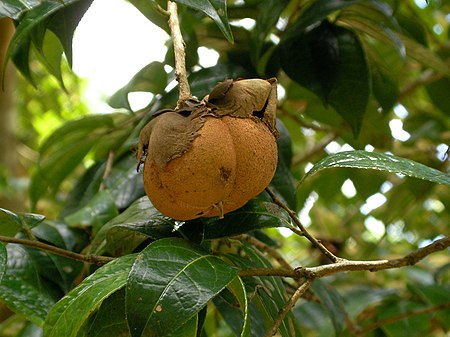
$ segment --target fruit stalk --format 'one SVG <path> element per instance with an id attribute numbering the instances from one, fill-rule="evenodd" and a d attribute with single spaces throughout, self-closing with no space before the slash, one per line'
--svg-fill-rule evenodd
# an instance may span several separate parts
<path id="1" fill-rule="evenodd" d="M 177 3 L 168 0 L 168 12 L 170 13 L 168 21 L 171 33 L 171 38 L 174 46 L 175 64 L 175 71 L 176 79 L 179 84 L 179 97 L 177 105 L 177 109 L 183 105 L 183 102 L 191 98 L 191 94 L 189 85 L 186 73 L 185 58 L 185 44 L 182 37 L 177 11 Z"/>

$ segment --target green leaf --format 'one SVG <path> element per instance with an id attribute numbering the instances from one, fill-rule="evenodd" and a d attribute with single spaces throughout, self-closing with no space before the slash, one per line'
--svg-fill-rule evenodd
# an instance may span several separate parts
<path id="1" fill-rule="evenodd" d="M 292 160 L 292 142 L 288 131 L 281 120 L 277 120 L 277 129 L 280 135 L 277 141 L 278 153 L 278 160 L 275 174 L 270 183 L 270 186 L 275 189 L 275 191 L 287 204 L 290 208 L 295 210 L 297 206 L 296 189 L 293 176 L 290 169 Z"/>
<path id="2" fill-rule="evenodd" d="M 365 54 L 359 41 L 353 31 L 344 28 L 336 26 L 335 31 L 339 48 L 338 50 L 339 56 L 339 64 L 336 85 L 331 91 L 328 100 L 329 104 L 337 111 L 352 128 L 354 136 L 358 136 L 369 98 L 370 92 L 370 76 Z"/>
<path id="3" fill-rule="evenodd" d="M 170 334 L 184 324 L 205 306 L 209 300 L 215 296 L 231 282 L 237 274 L 238 270 L 228 265 L 219 258 L 207 253 L 184 240 L 176 238 L 167 238 L 156 241 L 145 248 L 138 256 L 128 278 L 126 301 L 128 322 L 132 336 L 149 336 L 153 335 L 164 336 Z"/>
<path id="4" fill-rule="evenodd" d="M 246 205 L 239 209 L 225 215 L 223 219 L 214 218 L 204 219 L 204 239 L 212 239 L 232 236 L 263 228 L 278 227 L 286 226 L 290 224 L 289 214 L 280 207 L 273 203 L 271 199 L 265 191 L 257 197 L 249 201 Z"/>
<path id="5" fill-rule="evenodd" d="M 114 108 L 124 108 L 131 109 L 128 99 L 128 94 L 131 92 L 150 92 L 154 94 L 163 94 L 168 82 L 168 76 L 164 68 L 164 64 L 156 61 L 147 65 L 134 75 L 127 85 L 117 91 L 108 101 L 109 105 Z"/>
<path id="6" fill-rule="evenodd" d="M 146 18 L 163 30 L 170 34 L 169 27 L 167 21 L 167 17 L 160 12 L 157 8 L 158 2 L 154 0 L 153 1 L 143 0 L 128 0 L 131 4 L 135 6 Z"/>
<path id="7" fill-rule="evenodd" d="M 201 11 L 212 19 L 218 26 L 222 32 L 229 42 L 233 43 L 234 39 L 233 38 L 232 32 L 228 21 L 227 12 L 226 0 L 174 0 L 178 3 L 180 3 L 195 9 Z"/>
<path id="8" fill-rule="evenodd" d="M 153 207 L 146 195 L 138 199 L 122 213 L 105 224 L 95 237 L 91 245 L 91 251 L 96 254 L 103 254 L 108 253 L 114 256 L 130 252 L 146 239 L 150 238 L 154 240 L 174 235 L 175 224 L 173 220 L 163 215 Z"/>
<path id="9" fill-rule="evenodd" d="M 40 4 L 43 1 L 37 0 L 2 0 L 0 8 L 0 18 L 7 17 L 17 19 L 25 12 Z"/>
<path id="10" fill-rule="evenodd" d="M 288 5 L 289 1 L 285 0 L 267 0 L 261 7 L 257 17 L 255 26 L 251 33 L 251 38 L 250 42 L 252 47 L 251 50 L 253 62 L 256 63 L 260 57 L 262 49 L 267 37 L 271 31 L 275 26 L 278 20 L 281 13 L 285 8 Z"/>
<path id="11" fill-rule="evenodd" d="M 2 243 L 0 243 L 0 285 L 6 271 L 7 259 L 7 251 L 5 245 Z"/>
<path id="12" fill-rule="evenodd" d="M 286 288 L 282 280 L 278 277 L 247 277 L 242 279 L 247 288 L 253 291 L 252 301 L 250 303 L 250 311 L 252 326 L 251 326 L 253 335 L 260 335 L 254 332 L 262 330 L 267 331 L 273 323 L 277 316 L 279 311 L 285 304 L 287 299 Z M 234 254 L 226 255 L 235 265 L 241 268 L 273 268 L 270 262 L 252 245 L 242 242 L 245 257 L 241 257 Z M 291 329 L 297 330 L 293 314 L 289 313 L 284 319 L 280 326 L 279 331 L 282 337 L 301 336 L 300 332 L 293 333 Z"/>
<path id="13" fill-rule="evenodd" d="M 312 288 L 314 292 L 319 298 L 327 311 L 332 321 L 335 331 L 335 335 L 339 336 L 345 325 L 345 320 L 347 315 L 344 307 L 342 298 L 335 288 L 319 279 L 314 281 Z"/>
<path id="14" fill-rule="evenodd" d="M 281 61 L 282 67 L 289 77 L 301 85 L 312 91 L 322 99 L 326 104 L 330 104 L 352 128 L 354 136 L 358 135 L 369 98 L 370 90 L 370 80 L 369 71 L 364 52 L 359 41 L 356 36 L 351 30 L 331 24 L 327 21 L 323 21 L 320 25 L 308 31 L 297 34 L 290 34 L 292 37 L 280 43 L 281 53 Z"/>
<path id="15" fill-rule="evenodd" d="M 434 105 L 444 113 L 444 114 L 449 115 L 450 113 L 450 98 L 448 94 L 448 89 L 450 86 L 450 78 L 446 77 L 435 81 L 425 86 L 427 93 Z"/>
<path id="16" fill-rule="evenodd" d="M 50 309 L 54 304 L 54 300 L 43 291 L 26 282 L 22 279 L 7 275 L 5 275 L 0 285 L 0 298 L 11 310 L 24 316 L 30 321 L 37 325 L 42 326 L 47 315 Z"/>
<path id="17" fill-rule="evenodd" d="M 404 175 L 450 186 L 450 175 L 447 174 L 412 160 L 382 153 L 370 152 L 358 150 L 359 151 L 352 151 L 342 152 L 328 156 L 314 165 L 302 179 L 302 181 L 320 171 L 326 169 L 336 167 L 342 167 L 370 169 L 385 171 Z"/>
<path id="18" fill-rule="evenodd" d="M 100 307 L 95 314 L 92 315 L 89 319 L 87 330 L 85 336 L 88 337 L 94 337 L 129 336 L 129 331 L 126 319 L 125 310 L 125 289 L 123 288 L 110 295 L 110 296 L 103 301 Z"/>
<path id="19" fill-rule="evenodd" d="M 32 228 L 42 222 L 45 218 L 45 216 L 39 214 L 27 213 L 14 213 L 6 209 L 0 208 L 0 235 L 13 236 L 20 230 L 25 226 L 29 228 Z"/>
<path id="20" fill-rule="evenodd" d="M 48 192 L 56 193 L 62 181 L 79 166 L 84 158 L 95 145 L 115 127 L 115 123 L 119 123 L 127 116 L 124 114 L 108 114 L 106 115 L 93 115 L 84 117 L 80 119 L 67 122 L 46 139 L 42 145 L 40 151 L 40 156 L 37 169 L 32 176 L 30 191 L 31 202 L 34 206 L 42 195 Z"/>
<path id="21" fill-rule="evenodd" d="M 243 324 L 240 335 L 242 337 L 250 337 L 251 335 L 250 322 L 250 318 L 247 298 L 245 286 L 241 278 L 237 276 L 227 287 L 233 294 L 238 301 L 239 307 L 242 312 L 243 318 Z"/>
<path id="22" fill-rule="evenodd" d="M 117 291 L 125 286 L 128 274 L 136 257 L 135 255 L 128 255 L 119 258 L 103 266 L 97 270 L 53 306 L 48 315 L 44 325 L 44 337 L 58 337 L 62 336 L 69 337 L 76 337 L 79 330 L 88 319 L 93 312 L 98 309 L 104 300 Z"/>
<path id="23" fill-rule="evenodd" d="M 311 2 L 300 14 L 299 18 L 291 28 L 289 33 L 285 37 L 290 37 L 291 32 L 300 32 L 304 31 L 308 28 L 324 20 L 327 16 L 335 11 L 352 5 L 361 1 L 362 0 L 317 0 Z"/>
<path id="24" fill-rule="evenodd" d="M 96 231 L 97 231 L 108 221 L 119 214 L 118 210 L 115 206 L 115 202 L 113 198 L 108 190 L 104 190 L 95 195 L 94 197 L 86 206 L 74 213 L 65 217 L 65 222 L 71 226 L 79 227 L 78 226 L 82 227 L 93 226 Z"/>
<path id="25" fill-rule="evenodd" d="M 83 269 L 83 263 L 64 257 L 52 254 L 47 252 L 24 246 L 30 257 L 35 264 L 37 270 L 40 276 L 45 278 L 52 274 L 50 281 L 58 286 L 65 293 L 69 291 L 73 286 L 76 279 L 80 274 Z M 88 242 L 87 235 L 82 235 L 81 232 L 75 233 L 75 231 L 68 228 L 64 225 L 56 225 L 48 223 L 44 223 L 33 229 L 33 234 L 40 240 L 54 245 L 61 248 L 73 251 L 83 249 Z M 77 243 L 81 247 L 76 247 Z M 84 241 L 82 245 L 80 241 Z M 80 237 L 83 236 L 84 240 Z"/>

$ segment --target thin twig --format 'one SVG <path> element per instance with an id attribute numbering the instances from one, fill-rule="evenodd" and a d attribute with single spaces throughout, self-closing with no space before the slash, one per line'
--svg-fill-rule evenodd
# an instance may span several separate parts
<path id="1" fill-rule="evenodd" d="M 102 178 L 102 183 L 100 184 L 99 191 L 103 191 L 105 188 L 105 182 L 104 184 L 105 179 L 109 176 L 112 170 L 115 155 L 114 151 L 110 150 L 108 156 L 108 157 L 105 168 Z"/>
<path id="2" fill-rule="evenodd" d="M 311 285 L 315 279 L 308 279 L 301 285 L 300 285 L 289 300 L 285 304 L 279 312 L 277 317 L 274 321 L 272 326 L 267 333 L 266 337 L 274 336 L 277 332 L 279 327 L 286 316 L 291 310 L 296 303 L 301 297 L 308 289 Z"/>
<path id="3" fill-rule="evenodd" d="M 71 251 L 43 243 L 39 241 L 25 239 L 21 239 L 12 237 L 0 236 L 0 242 L 19 244 L 27 246 L 32 247 L 52 253 L 61 256 L 69 258 L 75 260 L 98 265 L 103 265 L 115 259 L 114 258 L 105 256 L 100 256 L 92 254 L 85 255 L 76 253 Z"/>
<path id="4" fill-rule="evenodd" d="M 360 332 L 363 336 L 372 331 L 382 326 L 396 322 L 404 319 L 409 317 L 436 312 L 450 308 L 450 302 L 441 304 L 425 308 L 421 308 L 404 313 L 395 316 L 380 320 L 367 326 L 363 328 Z"/>
<path id="5" fill-rule="evenodd" d="M 279 263 L 282 268 L 287 268 L 285 269 L 294 270 L 291 266 L 283 257 L 278 251 L 267 245 L 261 241 L 250 235 L 246 234 L 242 234 L 231 238 L 241 241 L 245 241 L 253 245 L 273 258 Z"/>
<path id="6" fill-rule="evenodd" d="M 292 166 L 295 167 L 310 160 L 313 157 L 320 152 L 328 145 L 338 137 L 337 133 L 335 132 L 334 132 L 327 136 L 315 145 L 315 146 L 305 153 L 299 156 L 294 157 L 292 161 Z"/>
<path id="7" fill-rule="evenodd" d="M 303 277 L 310 278 L 320 278 L 343 272 L 358 271 L 367 271 L 374 272 L 389 269 L 395 269 L 406 266 L 411 266 L 416 264 L 427 256 L 433 253 L 444 250 L 450 246 L 450 237 L 449 236 L 439 239 L 428 245 L 410 253 L 401 258 L 393 259 L 365 261 L 349 260 L 341 259 L 335 263 L 312 267 L 298 268 L 293 270 L 282 268 L 277 269 L 273 268 L 256 268 L 242 269 L 239 274 L 241 277 L 260 276 L 278 276 L 299 279 Z"/>
<path id="8" fill-rule="evenodd" d="M 179 84 L 179 98 L 178 102 L 177 107 L 180 107 L 187 99 L 191 98 L 191 94 L 189 84 L 187 78 L 185 60 L 185 43 L 184 43 L 180 28 L 180 25 L 177 12 L 177 6 L 176 2 L 168 1 L 168 11 L 170 15 L 168 20 L 171 33 L 171 37 L 173 44 L 174 48 L 175 60 L 175 75 L 177 80 Z"/>
<path id="9" fill-rule="evenodd" d="M 276 204 L 286 210 L 297 227 L 299 227 L 305 237 L 317 248 L 327 257 L 334 263 L 341 261 L 342 259 L 336 256 L 331 252 L 318 240 L 311 235 L 306 229 L 303 225 L 295 212 L 282 202 L 270 187 L 266 187 L 266 191 L 268 192 L 275 204 Z"/>

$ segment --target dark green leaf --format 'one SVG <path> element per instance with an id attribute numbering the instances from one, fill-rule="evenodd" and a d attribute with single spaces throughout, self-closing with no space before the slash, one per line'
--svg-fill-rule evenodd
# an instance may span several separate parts
<path id="1" fill-rule="evenodd" d="M 243 324 L 241 329 L 240 337 L 247 337 L 251 336 L 251 332 L 250 325 L 251 327 L 250 319 L 247 296 L 245 286 L 241 278 L 237 276 L 227 287 L 233 294 L 237 300 L 240 310 L 242 311 L 243 319 L 242 318 Z"/>
<path id="2" fill-rule="evenodd" d="M 237 273 L 236 269 L 228 265 L 219 258 L 211 255 L 196 247 L 184 240 L 176 238 L 165 238 L 151 244 L 140 253 L 130 273 L 128 280 L 126 299 L 128 321 L 132 336 L 166 335 L 172 333 L 185 323 L 205 306 L 209 300 L 215 296 L 233 280 Z"/>
<path id="3" fill-rule="evenodd" d="M 233 43 L 233 37 L 231 29 L 228 21 L 226 1 L 224 0 L 174 0 L 177 2 L 193 8 L 197 10 L 201 11 L 212 19 L 218 26 L 222 32 L 229 42 Z"/>
<path id="4" fill-rule="evenodd" d="M 168 77 L 166 72 L 164 69 L 164 64 L 155 61 L 147 65 L 134 75 L 127 85 L 120 89 L 110 98 L 108 103 L 115 108 L 126 108 L 131 110 L 128 99 L 128 94 L 131 92 L 150 92 L 154 94 L 162 94 L 168 83 Z"/>
<path id="5" fill-rule="evenodd" d="M 91 250 L 96 254 L 103 254 L 108 253 L 114 256 L 130 252 L 146 239 L 150 238 L 154 240 L 175 235 L 174 231 L 175 225 L 174 221 L 158 212 L 150 202 L 146 195 L 136 201 L 122 213 L 105 224 L 95 237 L 91 246 Z"/>
<path id="6" fill-rule="evenodd" d="M 139 0 L 129 0 L 129 2 L 135 6 L 143 15 L 153 23 L 162 29 L 169 33 L 169 27 L 167 21 L 167 17 L 160 12 L 157 8 L 158 3 L 157 1 Z"/>
<path id="7" fill-rule="evenodd" d="M 74 213 L 65 217 L 65 222 L 71 226 L 82 226 L 80 227 L 93 226 L 97 230 L 99 230 L 101 226 L 111 219 L 119 214 L 118 210 L 115 206 L 115 202 L 113 198 L 108 190 L 104 190 L 95 195 L 94 197 L 86 206 Z"/>
<path id="8" fill-rule="evenodd" d="M 120 210 L 127 208 L 130 204 L 145 194 L 144 190 L 142 174 L 136 170 L 136 159 L 131 153 L 117 163 L 115 163 L 107 178 L 104 181 L 104 185 L 110 193 L 114 200 L 116 207 Z"/>
<path id="9" fill-rule="evenodd" d="M 445 77 L 431 83 L 425 86 L 425 87 L 430 98 L 434 105 L 441 110 L 444 114 L 449 115 L 450 113 L 450 97 L 448 94 L 448 88 L 450 88 L 450 77 Z"/>
<path id="10" fill-rule="evenodd" d="M 2 235 L 13 236 L 21 229 L 25 226 L 31 228 L 37 225 L 45 219 L 45 216 L 39 214 L 25 213 L 14 213 L 6 209 L 0 208 L 0 234 Z"/>
<path id="11" fill-rule="evenodd" d="M 305 33 L 302 32 L 293 36 L 289 39 L 280 44 L 281 50 L 281 62 L 283 69 L 290 78 L 313 92 L 326 102 L 331 92 L 336 85 L 340 65 L 339 44 L 334 28 L 328 21 L 324 21 L 320 25 Z"/>
<path id="12" fill-rule="evenodd" d="M 60 9 L 53 15 L 51 17 L 46 28 L 54 33 L 58 38 L 64 50 L 64 52 L 70 66 L 72 65 L 72 45 L 73 35 L 75 30 L 83 16 L 94 0 L 77 0 L 68 4 Z M 58 0 L 60 2 L 64 1 Z"/>
<path id="13" fill-rule="evenodd" d="M 129 332 L 125 312 L 125 289 L 123 288 L 110 295 L 110 296 L 103 301 L 100 307 L 95 314 L 90 317 L 86 333 L 86 337 L 99 337 L 124 336 L 129 336 Z"/>
<path id="14" fill-rule="evenodd" d="M 290 32 L 287 36 L 291 33 L 302 32 L 308 28 L 312 26 L 317 24 L 323 20 L 330 14 L 337 10 L 350 6 L 361 1 L 362 0 L 317 0 L 311 2 L 302 12 L 299 18 L 292 27 Z"/>
<path id="15" fill-rule="evenodd" d="M 52 254 L 32 248 L 24 247 L 35 264 L 38 271 L 41 277 L 56 284 L 62 292 L 66 293 L 72 288 L 76 279 L 83 269 L 83 263 L 75 260 Z M 88 242 L 88 238 L 84 235 L 84 240 L 79 236 L 83 236 L 81 232 L 76 232 L 68 228 L 64 225 L 56 225 L 48 223 L 44 223 L 33 229 L 33 234 L 40 240 L 54 245 L 61 248 L 73 251 L 75 248 L 82 249 Z M 85 244 L 79 244 L 83 240 Z M 77 247 L 78 244 L 82 247 Z"/>
<path id="16" fill-rule="evenodd" d="M 0 299 L 12 310 L 23 315 L 29 320 L 37 325 L 42 326 L 49 310 L 54 304 L 54 300 L 43 291 L 20 279 L 5 275 L 0 285 Z"/>
<path id="17" fill-rule="evenodd" d="M 253 28 L 250 42 L 252 46 L 251 51 L 253 59 L 255 63 L 260 57 L 263 45 L 266 40 L 266 38 L 274 27 L 278 20 L 281 13 L 290 1 L 284 0 L 269 0 L 264 2 L 264 4 L 260 6 L 260 10 L 257 17 L 255 27 Z"/>
<path id="18" fill-rule="evenodd" d="M 95 310 L 100 307 L 103 301 L 118 290 L 124 287 L 129 272 L 136 257 L 135 255 L 128 255 L 117 259 L 100 268 L 91 275 L 53 306 L 46 319 L 44 326 L 44 337 L 76 337 L 79 330 Z"/>
<path id="19" fill-rule="evenodd" d="M 259 335 L 254 332 L 261 328 L 260 324 L 264 321 L 262 330 L 267 331 L 270 327 L 277 316 L 279 311 L 284 305 L 287 299 L 286 288 L 279 277 L 247 277 L 243 279 L 247 289 L 253 290 L 252 302 L 250 304 L 250 311 L 253 335 Z M 258 252 L 256 248 L 246 243 L 242 243 L 245 254 L 245 259 L 236 255 L 226 255 L 230 260 L 240 268 L 274 268 L 271 264 L 263 255 Z M 284 319 L 279 328 L 282 337 L 301 336 L 300 332 L 294 333 L 292 329 L 297 330 L 293 314 L 289 313 Z M 259 324 L 254 327 L 254 321 Z"/>
<path id="20" fill-rule="evenodd" d="M 343 303 L 342 298 L 335 288 L 321 280 L 316 280 L 312 285 L 312 289 L 319 298 L 327 311 L 332 321 L 335 331 L 335 335 L 338 337 L 345 325 L 345 320 L 347 315 Z"/>
<path id="21" fill-rule="evenodd" d="M 358 136 L 370 94 L 370 77 L 365 55 L 360 43 L 356 36 L 352 31 L 337 26 L 335 29 L 338 45 L 339 63 L 336 85 L 331 91 L 328 100 L 329 104 L 337 111 L 352 128 L 354 136 Z"/>
<path id="22" fill-rule="evenodd" d="M 270 198 L 264 191 L 260 196 L 249 201 L 246 205 L 239 209 L 225 215 L 224 219 L 212 218 L 203 220 L 205 224 L 204 231 L 204 239 L 211 239 L 232 236 L 263 228 L 288 226 L 290 223 L 289 215 L 281 208 L 272 202 Z"/>
<path id="23" fill-rule="evenodd" d="M 18 19 L 24 12 L 28 11 L 34 7 L 38 6 L 42 1 L 38 0 L 2 0 L 0 8 L 0 18 L 5 17 L 13 18 L 14 19 Z"/>
<path id="24" fill-rule="evenodd" d="M 7 259 L 7 251 L 5 245 L 2 243 L 0 243 L 0 285 L 2 280 L 2 279 L 6 271 Z"/>
<path id="25" fill-rule="evenodd" d="M 373 152 L 361 151 L 354 151 L 342 152 L 328 156 L 315 164 L 307 174 L 303 177 L 302 181 L 308 177 L 324 169 L 335 167 L 344 167 L 368 169 L 372 169 L 396 173 L 429 181 L 450 186 L 450 176 L 447 174 L 414 161 L 408 159 L 386 154 Z"/>

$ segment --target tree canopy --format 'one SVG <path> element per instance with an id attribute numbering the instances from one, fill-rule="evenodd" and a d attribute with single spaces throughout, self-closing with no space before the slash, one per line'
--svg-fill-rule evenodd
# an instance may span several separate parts
<path id="1" fill-rule="evenodd" d="M 175 0 L 176 13 L 162 0 L 127 0 L 149 20 L 167 33 L 167 53 L 164 61 L 147 64 L 107 101 L 114 113 L 93 114 L 83 97 L 83 81 L 71 72 L 73 34 L 93 0 L 3 0 L 0 6 L 0 22 L 14 21 L 12 39 L 1 38 L 5 51 L 1 68 L 13 64 L 17 70 L 15 113 L 19 143 L 14 149 L 20 158 L 21 184 L 5 160 L 0 162 L 0 196 L 10 196 L 26 189 L 19 208 L 0 207 L 0 264 L 1 336 L 140 336 L 409 336 L 446 336 L 450 328 L 449 193 L 450 85 L 450 1 L 368 0 Z M 221 217 L 178 221 L 161 214 L 147 198 L 134 153 L 140 131 L 161 109 L 174 109 L 179 99 L 178 74 L 173 27 L 168 25 L 168 17 L 178 17 L 186 54 L 184 71 L 192 94 L 200 100 L 225 79 L 278 78 L 277 129 L 278 163 L 274 177 L 266 190 L 238 209 Z M 128 97 L 133 92 L 150 92 L 154 96 L 147 107 L 134 111 Z M 210 67 L 200 66 L 198 48 L 204 47 L 218 51 L 218 63 Z M 9 84 L 11 74 L 4 71 L 3 84 Z M 12 94 L 10 83 L 3 95 Z"/>

